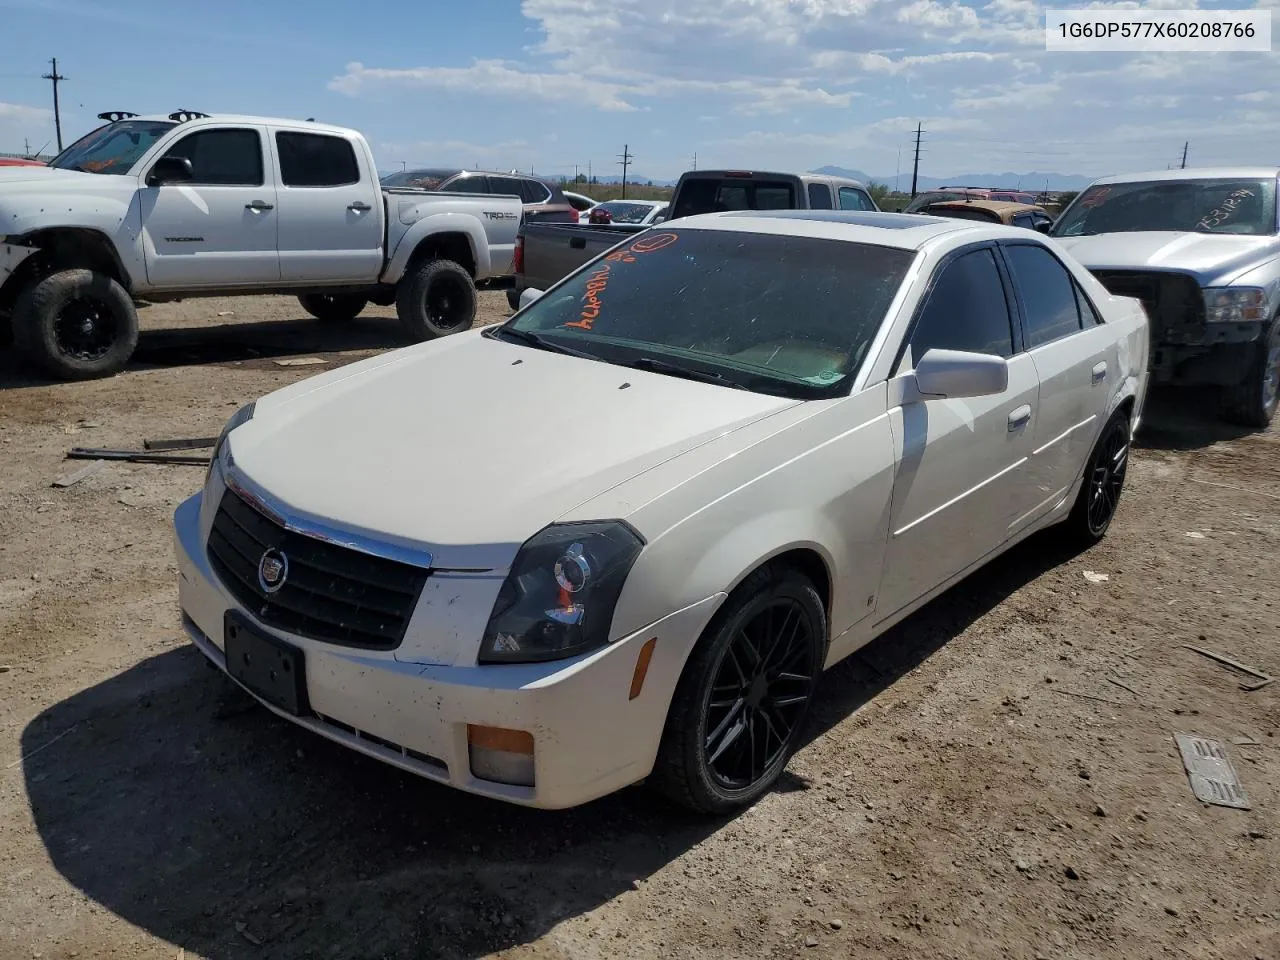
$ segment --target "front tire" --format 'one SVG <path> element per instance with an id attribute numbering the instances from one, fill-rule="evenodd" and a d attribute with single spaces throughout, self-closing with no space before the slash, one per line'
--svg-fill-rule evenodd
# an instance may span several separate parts
<path id="1" fill-rule="evenodd" d="M 1237 425 L 1260 430 L 1268 428 L 1280 404 L 1280 318 L 1276 318 L 1253 347 L 1248 373 L 1242 384 L 1224 391 L 1222 416 L 1224 420 Z"/>
<path id="2" fill-rule="evenodd" d="M 458 263 L 444 259 L 431 259 L 420 264 L 402 279 L 397 291 L 397 314 L 402 325 L 415 340 L 422 341 L 469 330 L 475 319 L 477 304 L 476 288 L 469 272 Z"/>
<path id="3" fill-rule="evenodd" d="M 749 806 L 772 788 L 798 745 L 826 654 L 828 624 L 821 599 L 810 580 L 790 568 L 765 566 L 746 579 L 728 599 L 696 646 L 676 688 L 650 783 L 675 802 L 700 814 L 723 814 Z"/>
<path id="4" fill-rule="evenodd" d="M 343 323 L 352 321 L 364 310 L 368 303 L 368 298 L 355 294 L 310 294 L 298 296 L 299 303 L 310 315 L 324 323 Z"/>
<path id="5" fill-rule="evenodd" d="M 1104 538 L 1118 508 L 1126 477 L 1131 441 L 1131 420 L 1128 414 L 1122 411 L 1113 415 L 1104 428 L 1087 461 L 1079 493 L 1062 531 L 1073 546 L 1083 550 L 1093 546 Z"/>
<path id="6" fill-rule="evenodd" d="M 27 287 L 19 296 L 13 312 L 14 345 L 24 357 L 55 378 L 63 380 L 83 380 L 110 376 L 123 369 L 136 348 L 138 337 L 138 318 L 132 299 L 119 283 L 107 275 L 84 269 L 72 269 L 55 273 Z"/>

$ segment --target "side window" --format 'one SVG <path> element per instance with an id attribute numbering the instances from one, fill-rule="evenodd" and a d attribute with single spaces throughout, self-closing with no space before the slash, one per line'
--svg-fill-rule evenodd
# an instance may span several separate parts
<path id="1" fill-rule="evenodd" d="M 839 191 L 840 209 L 847 210 L 862 210 L 867 211 L 875 209 L 869 197 L 864 191 L 850 187 L 841 187 Z"/>
<path id="2" fill-rule="evenodd" d="M 986 353 L 1008 358 L 1014 354 L 1011 317 L 1003 283 L 991 249 L 980 249 L 960 256 L 945 266 L 934 285 L 910 339 L 912 362 L 917 362 L 929 349 L 936 348 Z"/>
<path id="3" fill-rule="evenodd" d="M 831 189 L 826 183 L 809 183 L 807 189 L 809 209 L 832 209 Z"/>
<path id="4" fill-rule="evenodd" d="M 525 203 L 534 204 L 540 204 L 548 202 L 551 198 L 551 191 L 543 184 L 533 179 L 524 179 L 520 181 L 521 195 Z"/>
<path id="5" fill-rule="evenodd" d="M 1015 226 L 1030 229 L 1035 229 L 1035 221 L 1031 214 L 1027 213 L 1019 213 L 1014 216 L 1012 220 L 1012 225 Z"/>
<path id="6" fill-rule="evenodd" d="M 488 192 L 484 176 L 466 175 L 458 176 L 444 184 L 440 189 L 445 192 L 480 193 Z"/>
<path id="7" fill-rule="evenodd" d="M 1021 294 L 1026 312 L 1025 322 L 1026 326 L 1027 349 L 1032 349 L 1079 331 L 1081 326 L 1074 282 L 1065 267 L 1043 246 L 1020 243 L 1003 247 L 1015 283 Z"/>
<path id="8" fill-rule="evenodd" d="M 524 193 L 522 189 L 522 182 L 514 177 L 489 176 L 489 193 L 500 195 L 514 195 L 524 200 Z"/>
<path id="9" fill-rule="evenodd" d="M 1104 321 L 1079 285 L 1072 282 L 1075 293 L 1080 317 L 1085 328 L 1092 326 L 1102 325 Z"/>
<path id="10" fill-rule="evenodd" d="M 341 137 L 308 133 L 278 132 L 276 138 L 280 161 L 282 184 L 293 187 L 334 187 L 354 184 L 360 181 L 359 167 L 353 147 L 349 141 Z"/>
<path id="11" fill-rule="evenodd" d="M 257 131 L 249 129 L 219 129 L 196 132 L 182 139 L 166 152 L 166 156 L 186 158 L 191 162 L 193 171 L 192 183 L 199 185 L 258 186 L 264 184 L 264 169 L 261 139 Z"/>

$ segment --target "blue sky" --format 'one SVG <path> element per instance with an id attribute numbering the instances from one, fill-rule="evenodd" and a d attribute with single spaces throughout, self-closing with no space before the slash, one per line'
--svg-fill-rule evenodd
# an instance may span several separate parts
<path id="1" fill-rule="evenodd" d="M 1020 0 L 478 0 L 251 2 L 226 0 L 208 6 L 161 0 L 0 0 L 0 152 L 37 148 L 53 137 L 48 57 L 59 58 L 65 143 L 90 129 L 104 109 L 165 113 L 177 108 L 319 119 L 359 128 L 370 140 L 382 170 L 409 165 L 475 165 L 572 175 L 575 168 L 617 175 L 616 155 L 628 144 L 641 175 L 667 180 L 691 166 L 747 166 L 802 170 L 830 163 L 891 177 L 899 166 L 909 178 L 911 139 L 917 120 L 926 128 L 921 172 L 928 175 L 1035 170 L 1092 175 L 1166 167 L 1190 140 L 1190 163 L 1280 163 L 1280 61 L 1275 54 L 1127 54 L 1045 53 L 1042 9 L 1069 6 Z M 1186 8 L 1190 0 L 1088 5 Z M 1200 1 L 1202 7 L 1237 8 L 1250 3 Z"/>

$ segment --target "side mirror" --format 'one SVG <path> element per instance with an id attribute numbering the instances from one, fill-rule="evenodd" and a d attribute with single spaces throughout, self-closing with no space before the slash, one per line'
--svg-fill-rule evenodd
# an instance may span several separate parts
<path id="1" fill-rule="evenodd" d="M 1042 234 L 1047 234 L 1053 226 L 1054 220 L 1039 221 L 1035 226 L 1035 229 Z"/>
<path id="2" fill-rule="evenodd" d="M 520 294 L 519 301 L 519 309 L 523 309 L 527 306 L 535 301 L 543 295 L 544 291 L 536 288 L 527 288 Z"/>
<path id="3" fill-rule="evenodd" d="M 934 348 L 928 350 L 915 366 L 914 375 L 918 391 L 926 398 L 974 398 L 999 394 L 1007 391 L 1009 379 L 1008 361 L 996 355 Z"/>
<path id="4" fill-rule="evenodd" d="M 159 186 L 169 183 L 190 182 L 193 178 L 193 168 L 190 160 L 184 157 L 165 156 L 156 161 L 146 179 L 147 186 Z"/>

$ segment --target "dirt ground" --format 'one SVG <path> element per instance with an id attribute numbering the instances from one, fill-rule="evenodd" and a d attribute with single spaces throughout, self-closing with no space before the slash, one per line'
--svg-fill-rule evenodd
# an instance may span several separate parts
<path id="1" fill-rule="evenodd" d="M 280 385 L 403 343 L 390 310 L 374 310 L 349 328 L 324 329 L 283 298 L 195 301 L 145 309 L 138 360 L 118 378 L 79 384 L 41 384 L 0 355 L 0 958 L 603 958 L 714 957 L 1055 958 L 1280 958 L 1280 683 L 1246 693 L 1247 678 L 1180 646 L 1195 643 L 1280 677 L 1280 430 L 1242 436 L 1201 417 L 1202 403 L 1191 395 L 1154 399 L 1120 513 L 1107 541 L 1083 556 L 1063 556 L 1042 539 L 1024 544 L 825 676 L 808 739 L 778 791 L 738 818 L 706 823 L 678 813 L 639 787 L 572 812 L 535 812 L 483 801 L 386 768 L 273 718 L 204 666 L 179 627 L 170 528 L 171 510 L 203 482 L 202 467 L 115 464 L 65 490 L 50 484 L 83 464 L 62 459 L 70 446 L 139 447 L 145 438 L 214 435 L 235 407 Z M 1202 805 L 1193 797 L 1172 736 L 1182 731 L 1223 741 L 1254 807 L 1248 811 Z M 485 321 L 507 315 L 502 293 L 483 293 Z M 326 366 L 277 366 L 277 358 L 324 357 Z"/>

